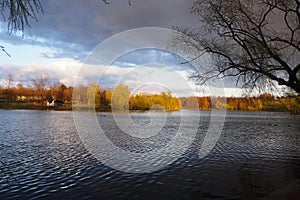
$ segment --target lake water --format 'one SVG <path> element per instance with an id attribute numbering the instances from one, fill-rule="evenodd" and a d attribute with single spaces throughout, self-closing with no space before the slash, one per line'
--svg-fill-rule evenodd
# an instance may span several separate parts
<path id="1" fill-rule="evenodd" d="M 212 150 L 206 157 L 199 159 L 198 152 L 210 122 L 210 112 L 201 111 L 198 132 L 192 143 L 184 153 L 168 166 L 150 173 L 127 173 L 108 167 L 92 156 L 86 149 L 77 133 L 72 112 L 9 110 L 0 110 L 0 199 L 37 199 L 41 198 L 58 199 L 90 199 L 94 198 L 103 199 L 176 199 L 256 199 L 264 196 L 288 184 L 300 179 L 300 116 L 293 116 L 286 113 L 251 112 L 227 112 L 226 119 L 221 136 Z M 170 141 L 178 129 L 178 122 L 179 112 L 169 113 L 164 126 L 157 135 L 153 135 L 150 139 L 137 138 L 124 134 L 113 121 L 112 115 L 108 113 L 97 113 L 97 119 L 101 122 L 106 135 L 117 147 L 135 152 L 150 151 L 156 148 L 161 148 Z M 151 134 L 151 126 L 147 126 L 150 119 L 148 113 L 133 113 L 132 118 L 135 122 L 146 126 L 145 130 Z M 186 115 L 190 115 L 191 121 L 196 111 L 182 111 Z"/>

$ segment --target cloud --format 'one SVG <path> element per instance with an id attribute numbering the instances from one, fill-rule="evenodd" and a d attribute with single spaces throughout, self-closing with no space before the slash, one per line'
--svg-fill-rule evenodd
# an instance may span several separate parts
<path id="1" fill-rule="evenodd" d="M 186 77 L 188 73 L 170 66 L 150 65 L 135 67 L 128 67 L 112 65 L 108 66 L 84 64 L 76 60 L 70 59 L 59 59 L 47 64 L 40 64 L 36 63 L 22 67 L 15 65 L 4 65 L 0 66 L 0 82 L 3 87 L 7 74 L 12 74 L 15 84 L 21 82 L 25 85 L 30 85 L 32 79 L 36 78 L 42 74 L 48 74 L 52 83 L 60 82 L 66 84 L 67 86 L 86 85 L 92 82 L 98 82 L 102 88 L 112 88 L 121 83 L 128 85 L 133 91 L 148 93 L 159 93 L 163 91 L 171 93 L 176 96 L 192 96 L 196 95 L 205 96 L 222 96 L 223 92 L 226 96 L 241 96 L 244 90 L 228 87 L 229 85 L 225 88 L 225 93 L 222 88 L 212 90 L 212 87 L 204 86 L 195 86 L 197 85 Z"/>
<path id="2" fill-rule="evenodd" d="M 21 67 L 16 65 L 4 65 L 0 66 L 0 74 L 3 74 L 0 78 L 5 79 L 6 74 L 12 74 L 15 82 L 22 82 L 25 84 L 30 84 L 31 80 L 32 79 L 37 78 L 39 75 L 43 74 L 47 74 L 49 75 L 52 82 L 61 82 L 70 85 L 73 83 L 76 78 L 80 65 L 81 64 L 77 61 L 69 59 L 64 59 L 66 60 L 58 60 L 51 63 L 46 64 L 42 64 L 34 63 L 30 65 Z"/>
<path id="3" fill-rule="evenodd" d="M 36 78 L 42 74 L 48 74 L 52 83 L 59 82 L 63 83 L 69 86 L 74 85 L 84 84 L 86 85 L 92 82 L 98 82 L 100 78 L 102 87 L 110 87 L 118 81 L 119 77 L 127 73 L 132 70 L 129 68 L 124 68 L 117 66 L 109 66 L 109 69 L 105 66 L 99 65 L 91 65 L 83 64 L 77 60 L 71 59 L 59 59 L 49 63 L 45 64 L 35 63 L 28 65 L 24 66 L 12 65 L 0 65 L 0 80 L 5 80 L 8 74 L 12 74 L 14 79 L 14 83 L 22 82 L 25 84 L 30 84 L 32 79 Z"/>
<path id="4" fill-rule="evenodd" d="M 46 46 L 59 52 L 48 57 L 66 57 L 79 59 L 84 57 L 83 52 L 87 52 L 91 50 L 100 42 L 114 34 L 133 28 L 150 26 L 171 28 L 172 26 L 195 27 L 198 22 L 197 17 L 189 13 L 193 0 L 166 0 L 162 1 L 158 0 L 147 1 L 139 0 L 135 0 L 131 6 L 128 6 L 127 1 L 112 1 L 110 5 L 106 5 L 100 0 L 91 0 L 87 1 L 77 0 L 53 0 L 49 1 L 42 1 L 44 14 L 38 14 L 38 22 L 30 21 L 32 28 L 25 32 L 23 39 L 19 34 L 6 35 L 6 23 L 1 23 L 2 30 L 0 34 L 0 39 L 9 43 L 13 43 L 17 45 L 33 43 L 37 45 Z"/>

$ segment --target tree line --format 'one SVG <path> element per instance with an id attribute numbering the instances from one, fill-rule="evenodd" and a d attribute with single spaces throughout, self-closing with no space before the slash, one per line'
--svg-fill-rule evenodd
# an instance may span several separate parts
<path id="1" fill-rule="evenodd" d="M 30 83 L 25 85 L 21 82 L 14 85 L 13 75 L 9 74 L 3 84 L 0 84 L 0 103 L 2 104 L 19 103 L 23 103 L 43 105 L 46 100 L 51 101 L 54 99 L 59 99 L 67 103 L 71 103 L 72 99 L 73 88 L 72 86 L 68 87 L 62 83 L 57 82 L 52 84 L 50 82 L 49 76 L 45 74 L 39 75 L 37 78 L 31 79 Z"/>
<path id="2" fill-rule="evenodd" d="M 9 74 L 3 84 L 0 84 L 0 105 L 4 105 L 21 104 L 25 106 L 31 105 L 44 106 L 48 103 L 54 100 L 58 100 L 62 102 L 67 106 L 71 107 L 72 103 L 78 107 L 94 107 L 98 110 L 102 110 L 107 111 L 112 109 L 123 110 L 121 109 L 140 110 L 151 110 L 149 109 L 159 110 L 163 109 L 168 110 L 181 110 L 181 103 L 179 98 L 174 97 L 169 93 L 163 92 L 160 94 L 138 94 L 132 95 L 129 87 L 123 84 L 119 84 L 114 88 L 101 88 L 99 84 L 95 83 L 92 83 L 87 86 L 81 85 L 75 87 L 71 86 L 68 87 L 64 84 L 59 82 L 51 83 L 49 75 L 44 74 L 37 76 L 39 77 L 34 78 L 26 85 L 20 82 L 14 85 L 13 75 Z"/>
<path id="3" fill-rule="evenodd" d="M 252 97 L 216 97 L 212 98 L 208 96 L 202 97 L 184 97 L 180 98 L 182 107 L 184 109 L 197 109 L 202 110 L 221 109 L 241 111 L 287 111 L 296 113 L 300 113 L 300 95 L 292 95 L 292 94 L 285 96 L 278 97 L 271 95 L 273 94 L 265 93 L 258 96 Z"/>
<path id="4" fill-rule="evenodd" d="M 192 109 L 202 110 L 221 109 L 247 111 L 286 111 L 299 113 L 300 109 L 300 95 L 293 93 L 288 93 L 284 96 L 279 97 L 266 93 L 253 97 L 216 97 L 212 98 L 208 96 L 200 97 L 182 97 L 178 98 L 171 95 L 171 93 L 165 92 L 158 94 L 136 94 L 132 95 L 130 88 L 126 85 L 120 84 L 113 88 L 102 88 L 96 83 L 92 83 L 87 86 L 83 85 L 74 87 L 72 86 L 67 87 L 65 84 L 58 82 L 54 83 L 50 83 L 50 76 L 43 74 L 31 80 L 30 84 L 25 85 L 20 82 L 14 85 L 13 75 L 9 74 L 4 82 L 0 86 L 0 105 L 18 104 L 27 105 L 34 105 L 45 106 L 47 101 L 59 100 L 63 102 L 66 107 L 73 105 L 80 107 L 94 107 L 98 110 L 107 111 L 114 109 L 119 110 L 127 109 L 132 110 L 163 110 L 161 109 L 169 110 Z"/>
<path id="5" fill-rule="evenodd" d="M 74 88 L 74 95 L 73 100 L 74 106 L 78 105 L 80 107 L 94 107 L 98 110 L 151 110 L 181 110 L 181 103 L 179 98 L 173 96 L 169 93 L 163 92 L 159 94 L 137 94 L 131 95 L 131 90 L 127 85 L 121 84 L 118 85 L 114 88 L 107 88 L 101 89 L 100 85 L 96 83 L 92 83 L 87 86 L 81 86 Z"/>

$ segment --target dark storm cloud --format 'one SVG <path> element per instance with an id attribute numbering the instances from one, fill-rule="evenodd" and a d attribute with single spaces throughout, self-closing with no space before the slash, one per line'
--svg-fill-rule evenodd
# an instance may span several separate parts
<path id="1" fill-rule="evenodd" d="M 29 32 L 25 32 L 25 36 L 31 37 L 31 41 L 18 36 L 5 36 L 4 30 L 1 34 L 1 40 L 11 43 L 17 44 L 21 44 L 33 42 L 39 45 L 63 50 L 67 56 L 76 57 L 74 54 L 91 50 L 100 42 L 114 34 L 130 29 L 140 27 L 145 27 L 149 26 L 171 28 L 172 26 L 191 27 L 195 27 L 198 22 L 195 16 L 191 15 L 189 10 L 192 5 L 192 0 L 166 0 L 162 1 L 158 0 L 136 0 L 132 2 L 132 6 L 128 6 L 127 1 L 112 1 L 110 5 L 106 5 L 100 0 L 91 0 L 87 1 L 79 0 L 53 0 L 49 1 L 45 0 L 41 0 L 44 10 L 44 15 L 38 15 L 39 22 L 31 21 L 32 27 Z M 81 54 L 79 57 L 85 56 Z"/>

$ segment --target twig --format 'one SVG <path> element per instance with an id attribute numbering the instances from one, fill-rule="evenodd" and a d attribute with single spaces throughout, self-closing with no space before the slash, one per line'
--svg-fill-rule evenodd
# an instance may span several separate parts
<path id="1" fill-rule="evenodd" d="M 5 49 L 5 47 L 0 45 L 1 50 L 8 56 L 11 57 L 11 56 Z"/>

